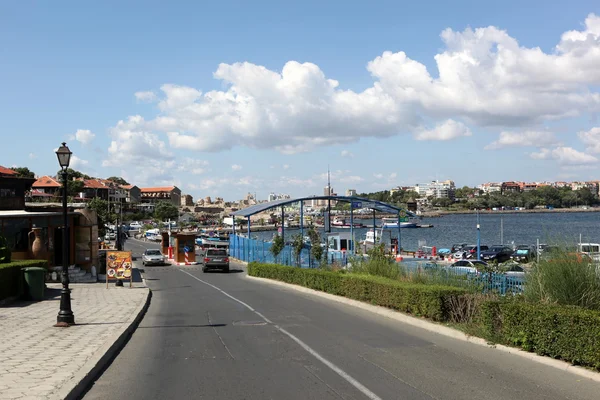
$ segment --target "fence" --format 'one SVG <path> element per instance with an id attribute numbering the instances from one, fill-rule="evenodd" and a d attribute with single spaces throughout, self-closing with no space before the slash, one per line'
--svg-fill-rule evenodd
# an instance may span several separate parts
<path id="1" fill-rule="evenodd" d="M 465 287 L 476 287 L 481 289 L 483 293 L 491 292 L 495 292 L 501 295 L 523 293 L 525 284 L 525 277 L 522 275 L 508 275 L 501 273 L 485 272 L 483 273 L 479 272 L 475 273 L 460 267 L 455 268 L 451 268 L 437 264 L 433 262 L 414 262 L 412 263 L 402 263 L 402 266 L 407 273 L 417 273 L 438 281 L 439 283 Z"/>
<path id="2" fill-rule="evenodd" d="M 502 295 L 523 293 L 525 281 L 523 276 L 509 276 L 499 273 L 472 273 L 459 268 L 448 268 L 433 262 L 413 261 L 406 261 L 401 263 L 399 267 L 404 269 L 406 273 L 414 274 L 418 273 L 437 281 L 441 284 L 466 287 L 479 287 L 483 292 L 496 292 Z M 265 241 L 243 237 L 236 235 L 230 235 L 229 255 L 246 262 L 274 263 L 291 266 L 299 266 L 303 268 L 315 268 L 320 265 L 310 255 L 310 250 L 307 246 L 301 251 L 299 263 L 295 258 L 292 246 L 286 245 L 276 259 L 270 251 L 272 243 Z M 338 252 L 328 252 L 323 254 L 329 264 L 335 263 L 344 266 L 353 260 L 344 253 Z"/>
<path id="3" fill-rule="evenodd" d="M 300 260 L 296 260 L 292 246 L 286 245 L 278 256 L 276 260 L 270 250 L 273 243 L 257 239 L 248 238 L 236 235 L 230 235 L 229 250 L 231 256 L 243 261 L 248 262 L 276 263 L 284 265 L 295 266 L 299 266 L 303 268 L 316 268 L 320 264 L 310 254 L 310 246 L 306 245 L 302 250 L 300 254 Z M 322 257 L 326 257 L 329 264 L 337 263 L 344 266 L 348 263 L 348 258 L 345 253 L 337 252 L 324 252 Z"/>

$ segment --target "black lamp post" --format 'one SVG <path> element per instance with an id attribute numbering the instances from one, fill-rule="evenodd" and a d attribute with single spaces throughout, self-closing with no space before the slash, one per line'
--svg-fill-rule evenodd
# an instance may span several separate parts
<path id="1" fill-rule="evenodd" d="M 57 318 L 57 327 L 65 327 L 74 324 L 74 315 L 71 308 L 71 302 L 69 284 L 68 268 L 69 264 L 69 246 L 68 227 L 67 204 L 68 169 L 72 153 L 63 141 L 62 145 L 56 152 L 62 172 L 63 196 L 63 219 L 64 223 L 63 230 L 62 281 L 62 287 L 60 303 L 60 309 Z"/>

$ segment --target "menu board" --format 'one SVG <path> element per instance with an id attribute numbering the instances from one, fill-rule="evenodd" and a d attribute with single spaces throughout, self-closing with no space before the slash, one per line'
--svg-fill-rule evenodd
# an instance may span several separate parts
<path id="1" fill-rule="evenodd" d="M 108 288 L 108 280 L 124 280 L 129 279 L 131 288 L 132 284 L 132 256 L 130 251 L 107 251 L 106 270 L 106 283 Z"/>

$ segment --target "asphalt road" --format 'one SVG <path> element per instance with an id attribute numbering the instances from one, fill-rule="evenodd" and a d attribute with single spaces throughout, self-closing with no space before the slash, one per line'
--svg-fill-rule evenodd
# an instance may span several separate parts
<path id="1" fill-rule="evenodd" d="M 86 399 L 404 399 L 599 399 L 600 384 L 514 355 L 449 338 L 341 304 L 249 279 L 243 267 L 232 265 L 232 273 L 203 273 L 199 267 L 146 267 L 144 275 L 153 292 L 150 308 L 128 344 L 85 395 Z M 159 245 L 129 240 L 126 246 L 139 254 L 146 248 Z"/>

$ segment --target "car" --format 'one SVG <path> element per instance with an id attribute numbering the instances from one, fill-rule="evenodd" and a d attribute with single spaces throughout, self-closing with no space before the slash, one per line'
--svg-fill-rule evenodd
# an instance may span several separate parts
<path id="1" fill-rule="evenodd" d="M 129 223 L 129 226 L 131 230 L 135 230 L 139 231 L 142 227 L 142 224 L 140 222 L 136 221 Z"/>
<path id="2" fill-rule="evenodd" d="M 510 259 L 518 262 L 522 262 L 527 263 L 533 261 L 536 257 L 536 253 L 534 247 L 527 245 L 518 245 L 515 251 L 511 254 Z"/>
<path id="3" fill-rule="evenodd" d="M 148 249 L 143 252 L 142 258 L 142 263 L 144 266 L 157 265 L 165 265 L 165 257 L 162 253 L 160 249 Z"/>
<path id="4" fill-rule="evenodd" d="M 480 257 L 483 260 L 489 262 L 496 262 L 501 263 L 506 261 L 510 259 L 510 258 L 513 253 L 513 249 L 507 246 L 500 245 L 496 245 L 486 250 L 481 252 Z"/>
<path id="5" fill-rule="evenodd" d="M 456 259 L 470 259 L 477 258 L 477 245 L 469 245 L 464 247 L 460 250 L 459 251 L 454 253 L 453 257 Z M 483 251 L 488 250 L 488 246 L 484 245 L 480 245 L 480 251 Z"/>
<path id="6" fill-rule="evenodd" d="M 525 269 L 521 266 L 517 264 L 513 264 L 509 266 L 509 268 L 503 273 L 507 276 L 514 277 L 524 277 L 525 273 Z"/>
<path id="7" fill-rule="evenodd" d="M 211 269 L 220 269 L 224 272 L 229 272 L 229 259 L 227 250 L 223 249 L 213 248 L 208 248 L 206 251 L 202 260 L 202 271 L 206 272 Z"/>
<path id="8" fill-rule="evenodd" d="M 488 264 L 485 262 L 477 260 L 460 260 L 450 265 L 449 267 L 452 272 L 464 274 L 479 274 L 481 269 L 485 268 Z"/>
<path id="9" fill-rule="evenodd" d="M 116 233 L 112 231 L 107 231 L 104 238 L 107 241 L 111 240 L 115 240 L 116 238 Z"/>
<path id="10" fill-rule="evenodd" d="M 459 244 L 453 244 L 450 251 L 451 251 L 452 255 L 453 254 L 461 250 L 465 247 L 468 246 L 468 243 L 461 243 Z"/>

